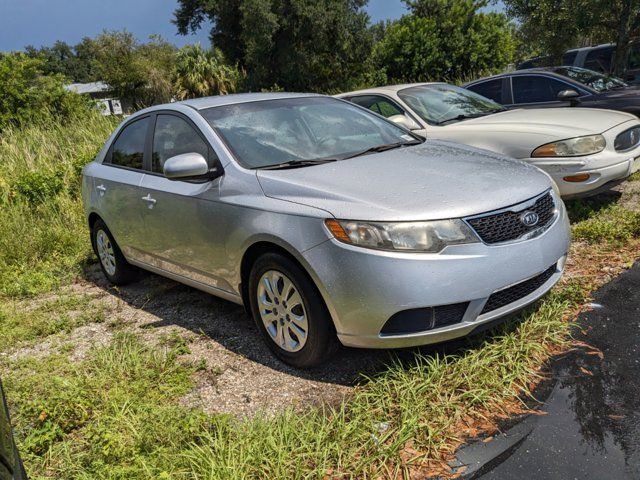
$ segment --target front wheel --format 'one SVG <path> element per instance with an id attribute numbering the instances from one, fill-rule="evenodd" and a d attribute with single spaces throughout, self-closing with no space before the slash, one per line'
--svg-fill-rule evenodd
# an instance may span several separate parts
<path id="1" fill-rule="evenodd" d="M 94 250 L 98 257 L 101 269 L 108 280 L 115 285 L 123 285 L 132 282 L 137 278 L 138 272 L 137 268 L 127 262 L 111 233 L 102 220 L 97 220 L 94 224 L 91 233 L 91 239 Z"/>
<path id="2" fill-rule="evenodd" d="M 312 282 L 301 268 L 289 258 L 276 253 L 270 253 L 259 257 L 252 268 L 249 280 L 249 295 L 252 315 L 269 348 L 284 362 L 299 368 L 309 368 L 325 361 L 333 352 L 338 344 L 329 313 L 319 293 Z"/>

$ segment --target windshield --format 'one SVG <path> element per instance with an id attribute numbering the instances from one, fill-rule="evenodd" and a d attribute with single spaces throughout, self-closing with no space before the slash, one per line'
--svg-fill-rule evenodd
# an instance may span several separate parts
<path id="1" fill-rule="evenodd" d="M 491 114 L 504 110 L 502 106 L 484 97 L 466 89 L 446 84 L 433 84 L 408 88 L 397 92 L 401 99 L 412 108 L 414 112 L 430 124 L 437 125 Z"/>
<path id="2" fill-rule="evenodd" d="M 327 159 L 340 160 L 375 148 L 397 144 L 402 145 L 416 142 L 417 138 L 394 124 L 350 103 L 328 97 L 302 97 L 233 104 L 205 109 L 200 112 L 227 144 L 241 164 L 248 168 L 263 168 L 290 162 L 307 163 L 312 160 Z"/>
<path id="3" fill-rule="evenodd" d="M 612 89 L 625 87 L 628 86 L 625 82 L 618 78 L 613 76 L 608 76 L 592 70 L 576 67 L 559 67 L 552 70 L 556 73 L 565 76 L 583 84 L 599 92 L 607 91 Z"/>

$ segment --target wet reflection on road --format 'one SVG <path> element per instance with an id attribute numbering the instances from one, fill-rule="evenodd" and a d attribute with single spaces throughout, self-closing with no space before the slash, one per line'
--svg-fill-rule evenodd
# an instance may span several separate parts
<path id="1" fill-rule="evenodd" d="M 580 348 L 555 361 L 552 370 L 556 382 L 544 406 L 545 415 L 530 419 L 534 424 L 530 433 L 501 463 L 480 477 L 484 479 L 540 478 L 545 479 L 640 479 L 640 263 L 596 293 L 594 309 L 582 315 L 580 321 L 580 330 L 575 332 L 576 339 L 587 343 L 593 348 Z"/>

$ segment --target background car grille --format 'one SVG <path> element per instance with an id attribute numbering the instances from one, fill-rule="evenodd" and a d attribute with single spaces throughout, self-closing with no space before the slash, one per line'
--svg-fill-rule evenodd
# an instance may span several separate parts
<path id="1" fill-rule="evenodd" d="M 492 244 L 515 240 L 532 231 L 543 228 L 548 226 L 553 218 L 555 210 L 555 203 L 550 192 L 536 200 L 535 204 L 518 212 L 509 211 L 477 217 L 467 220 L 483 241 L 488 244 Z M 533 226 L 527 226 L 521 221 L 520 217 L 523 211 L 532 211 L 539 215 L 539 220 L 537 224 Z"/>
<path id="2" fill-rule="evenodd" d="M 379 333 L 382 335 L 394 335 L 414 333 L 430 330 L 461 322 L 467 309 L 469 302 L 462 303 L 415 309 L 401 311 L 393 315 L 385 324 Z"/>
<path id="3" fill-rule="evenodd" d="M 483 309 L 481 315 L 500 308 L 516 301 L 532 293 L 549 280 L 556 270 L 556 263 L 542 273 L 532 278 L 500 291 L 496 292 L 490 296 Z"/>

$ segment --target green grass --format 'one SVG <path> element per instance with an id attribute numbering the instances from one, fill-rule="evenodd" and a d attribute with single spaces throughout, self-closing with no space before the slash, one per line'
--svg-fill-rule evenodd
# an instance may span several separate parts
<path id="1" fill-rule="evenodd" d="M 13 296 L 30 295 L 51 290 L 80 272 L 83 262 L 89 257 L 90 247 L 80 199 L 80 169 L 93 158 L 115 126 L 113 120 L 94 114 L 70 124 L 53 124 L 35 125 L 24 130 L 6 129 L 0 136 L 0 234 L 0 294 Z"/>
<path id="2" fill-rule="evenodd" d="M 606 242 L 619 242 L 626 241 L 634 237 L 640 236 L 640 211 L 631 210 L 626 208 L 619 204 L 614 203 L 601 207 L 596 207 L 590 206 L 583 203 L 579 203 L 574 206 L 576 210 L 573 214 L 583 219 L 573 224 L 572 229 L 572 235 L 575 240 L 584 240 L 591 243 Z"/>
<path id="3" fill-rule="evenodd" d="M 120 479 L 143 478 L 167 478 L 176 468 L 173 463 L 174 455 L 184 444 L 198 439 L 199 435 L 207 430 L 207 419 L 204 414 L 180 407 L 174 400 L 188 392 L 192 385 L 191 377 L 194 367 L 176 362 L 177 352 L 170 348 L 155 348 L 144 344 L 131 333 L 117 333 L 109 346 L 95 348 L 79 363 L 69 362 L 66 355 L 57 353 L 39 359 L 27 358 L 6 362 L 10 373 L 3 381 L 12 401 L 16 431 L 27 467 L 35 478 L 109 478 Z"/>
<path id="4" fill-rule="evenodd" d="M 109 309 L 85 294 L 58 288 L 80 273 L 91 252 L 79 198 L 79 170 L 90 159 L 113 128 L 113 121 L 96 116 L 82 121 L 77 127 L 53 125 L 3 133 L 0 145 L 0 352 L 13 353 L 17 347 L 34 346 L 35 355 L 0 355 L 0 369 L 12 409 L 19 445 L 32 478 L 115 479 L 375 478 L 405 475 L 426 459 L 438 459 L 461 439 L 463 425 L 506 410 L 517 395 L 526 395 L 548 356 L 569 341 L 570 324 L 562 318 L 584 302 L 594 282 L 577 275 L 557 288 L 536 307 L 525 313 L 521 322 L 510 322 L 499 333 L 472 339 L 452 353 L 415 354 L 411 359 L 395 362 L 376 375 L 363 380 L 349 399 L 337 406 L 311 407 L 243 420 L 223 415 L 209 415 L 181 404 L 180 399 L 193 388 L 193 374 L 199 370 L 212 370 L 203 362 L 188 363 L 183 356 L 190 354 L 189 340 L 174 332 L 163 336 L 153 345 L 123 324 L 109 323 L 111 336 L 79 357 L 73 357 L 76 345 L 66 340 L 65 334 L 84 324 L 109 320 Z M 601 264 L 588 264 L 596 271 L 607 263 L 606 253 L 628 251 L 627 260 L 634 254 L 629 245 L 638 245 L 640 214 L 611 197 L 569 204 L 574 239 L 581 241 L 582 252 L 601 252 Z M 37 352 L 37 343 L 54 335 L 58 343 L 49 351 Z"/>
<path id="5" fill-rule="evenodd" d="M 62 332 L 69 332 L 75 328 L 90 323 L 99 323 L 105 320 L 105 306 L 96 302 L 91 303 L 91 298 L 87 295 L 64 293 L 34 304 L 28 301 L 7 299 L 0 303 L 0 330 L 2 334 L 0 338 L 0 351 L 5 351 L 18 345 L 24 346 L 51 335 Z"/>

